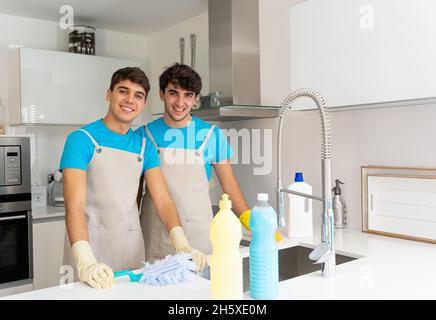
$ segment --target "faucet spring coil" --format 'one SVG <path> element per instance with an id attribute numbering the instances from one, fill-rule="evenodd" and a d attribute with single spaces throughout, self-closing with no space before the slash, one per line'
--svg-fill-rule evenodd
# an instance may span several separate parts
<path id="1" fill-rule="evenodd" d="M 326 103 L 324 99 L 320 93 L 315 90 L 307 88 L 299 89 L 294 91 L 285 98 L 281 105 L 279 112 L 280 122 L 282 122 L 288 111 L 291 107 L 293 102 L 298 98 L 303 97 L 308 97 L 313 99 L 317 105 L 320 112 L 321 120 L 322 136 L 322 140 L 321 153 L 322 159 L 330 159 L 331 155 L 331 143 L 330 122 L 329 115 L 327 111 Z"/>

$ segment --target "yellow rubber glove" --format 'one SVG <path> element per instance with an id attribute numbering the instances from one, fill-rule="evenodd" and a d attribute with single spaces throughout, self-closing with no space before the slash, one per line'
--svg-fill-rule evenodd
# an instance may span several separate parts
<path id="1" fill-rule="evenodd" d="M 239 216 L 239 219 L 242 225 L 249 231 L 250 231 L 249 223 L 250 219 L 250 216 L 251 210 L 249 209 L 245 211 Z M 282 236 L 280 232 L 276 230 L 275 235 L 275 240 L 278 241 L 282 240 Z"/>
<path id="2" fill-rule="evenodd" d="M 181 226 L 176 226 L 171 229 L 169 234 L 172 242 L 177 252 L 186 252 L 191 253 L 193 262 L 198 266 L 197 272 L 202 272 L 204 269 L 207 263 L 206 257 L 203 253 L 198 250 L 191 247 L 189 243 Z"/>
<path id="3" fill-rule="evenodd" d="M 84 240 L 81 240 L 74 243 L 72 247 L 72 250 L 76 267 L 78 272 L 79 280 L 82 282 L 86 283 L 92 287 L 100 289 L 100 288 L 107 289 L 112 287 L 115 281 L 114 276 L 112 269 L 108 266 L 101 263 L 97 263 L 95 256 L 93 254 L 92 249 L 88 241 Z"/>

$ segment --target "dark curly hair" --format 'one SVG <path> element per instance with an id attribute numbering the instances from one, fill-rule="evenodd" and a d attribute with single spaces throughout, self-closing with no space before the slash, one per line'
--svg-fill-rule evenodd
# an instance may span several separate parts
<path id="1" fill-rule="evenodd" d="M 200 76 L 195 70 L 188 66 L 183 64 L 175 63 L 164 71 L 159 78 L 159 86 L 161 91 L 164 92 L 167 87 L 169 83 L 178 86 L 184 90 L 193 91 L 197 96 L 200 92 L 202 87 L 202 81 Z"/>
<path id="2" fill-rule="evenodd" d="M 137 67 L 126 67 L 118 70 L 113 74 L 111 79 L 110 90 L 113 91 L 115 85 L 124 80 L 128 80 L 139 85 L 144 88 L 146 96 L 147 96 L 150 89 L 149 79 L 146 75 L 143 70 Z"/>

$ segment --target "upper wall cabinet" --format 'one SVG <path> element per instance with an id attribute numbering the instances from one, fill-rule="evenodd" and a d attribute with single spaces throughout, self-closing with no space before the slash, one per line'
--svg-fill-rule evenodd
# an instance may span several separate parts
<path id="1" fill-rule="evenodd" d="M 290 74 L 291 90 L 303 87 L 315 88 L 324 96 L 328 106 L 333 107 L 378 104 L 389 102 L 396 102 L 414 104 L 418 99 L 436 98 L 436 20 L 434 16 L 436 12 L 436 1 L 432 0 L 308 0 L 290 7 Z M 314 106 L 302 100 L 295 105 L 297 109 L 310 109 Z"/>
<path id="2" fill-rule="evenodd" d="M 107 113 L 108 103 L 105 99 L 105 95 L 110 85 L 112 74 L 118 69 L 129 66 L 135 66 L 142 67 L 139 62 L 95 56 L 82 55 L 64 52 L 24 48 L 10 50 L 9 58 L 9 97 L 10 121 L 11 125 L 28 124 L 48 124 L 83 125 L 101 118 Z"/>

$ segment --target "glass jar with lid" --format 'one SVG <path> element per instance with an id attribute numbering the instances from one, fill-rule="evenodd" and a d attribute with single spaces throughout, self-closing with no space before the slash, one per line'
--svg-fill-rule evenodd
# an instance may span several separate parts
<path id="1" fill-rule="evenodd" d="M 80 25 L 77 25 L 69 27 L 69 52 L 81 54 L 91 55 L 95 55 L 95 28 L 88 26 Z"/>

